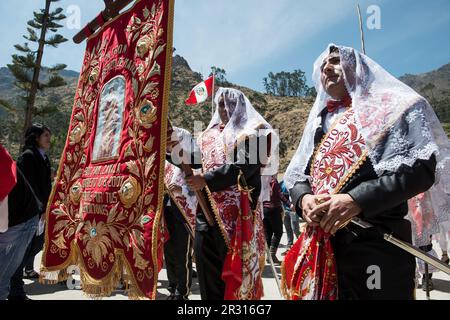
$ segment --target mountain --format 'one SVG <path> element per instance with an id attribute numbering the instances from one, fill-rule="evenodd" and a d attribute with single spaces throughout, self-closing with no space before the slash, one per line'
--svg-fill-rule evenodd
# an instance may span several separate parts
<path id="1" fill-rule="evenodd" d="M 42 92 L 38 91 L 37 98 L 37 106 L 45 105 L 45 104 L 53 102 L 58 103 L 66 110 L 70 110 L 73 103 L 73 99 L 79 75 L 79 73 L 71 70 L 63 70 L 60 74 L 64 79 L 68 85 L 56 88 L 49 88 Z M 17 101 L 17 96 L 22 92 L 14 86 L 15 79 L 7 67 L 0 67 L 0 98 L 13 102 Z M 42 68 L 39 79 L 41 81 L 45 81 L 49 78 L 49 74 L 46 68 Z"/>
<path id="2" fill-rule="evenodd" d="M 437 69 L 426 73 L 415 75 L 407 74 L 399 78 L 401 80 L 413 88 L 425 97 L 432 105 L 438 117 L 443 124 L 445 130 L 450 136 L 450 63 L 449 63 Z"/>
<path id="3" fill-rule="evenodd" d="M 42 92 L 38 91 L 36 99 L 36 107 L 51 106 L 56 106 L 58 110 L 50 115 L 38 116 L 32 121 L 46 123 L 52 130 L 54 142 L 50 153 L 56 164 L 63 149 L 70 119 L 74 96 L 79 76 L 79 72 L 65 70 L 60 73 L 67 85 L 56 88 L 49 88 Z M 9 149 L 14 158 L 19 154 L 20 134 L 22 131 L 24 111 L 24 102 L 19 98 L 21 91 L 14 86 L 14 78 L 8 68 L 2 67 L 0 70 L 0 98 L 8 101 L 18 108 L 12 113 L 8 113 L 0 109 L 0 143 L 5 144 Z M 41 70 L 40 81 L 46 81 L 50 75 L 45 68 Z"/>
<path id="4" fill-rule="evenodd" d="M 296 149 L 301 137 L 307 118 L 309 111 L 312 106 L 313 100 L 309 99 L 294 97 L 276 97 L 261 93 L 252 89 L 229 83 L 223 84 L 240 90 L 247 96 L 254 106 L 274 128 L 279 130 L 281 143 L 280 148 L 280 168 L 283 172 Z M 206 128 L 211 118 L 211 100 L 196 106 L 185 106 L 184 102 L 190 90 L 198 83 L 202 81 L 201 74 L 192 71 L 187 62 L 183 57 L 176 55 L 173 60 L 173 67 L 169 110 L 169 116 L 173 124 L 187 129 L 192 131 L 194 127 L 194 121 L 198 121 L 202 123 L 202 128 Z"/>
<path id="5" fill-rule="evenodd" d="M 400 77 L 399 79 L 416 90 L 417 91 L 428 98 L 440 99 L 449 97 L 450 93 L 450 63 L 442 66 L 436 70 L 429 72 L 416 75 L 406 74 Z"/>
<path id="6" fill-rule="evenodd" d="M 14 79 L 14 78 L 9 69 L 5 67 L 1 67 L 0 70 L 0 92 L 2 96 L 7 92 L 11 90 L 15 90 L 14 83 L 13 85 Z"/>
<path id="7" fill-rule="evenodd" d="M 279 129 L 280 139 L 280 172 L 283 172 L 296 150 L 306 121 L 314 100 L 310 98 L 288 97 L 276 97 L 234 84 L 226 83 L 226 86 L 230 86 L 243 91 L 255 107 L 275 129 Z M 187 61 L 182 57 L 176 54 L 173 58 L 171 90 L 169 104 L 169 116 L 173 124 L 192 131 L 194 127 L 194 121 L 199 121 L 204 129 L 208 124 L 211 117 L 211 100 L 196 106 L 185 106 L 184 101 L 192 88 L 203 79 L 201 74 L 192 70 Z M 56 104 L 59 108 L 59 112 L 43 117 L 37 117 L 36 121 L 44 121 L 53 131 L 53 146 L 51 152 L 52 163 L 57 164 L 64 145 L 71 113 L 75 91 L 79 74 L 74 71 L 63 71 L 61 75 L 65 78 L 67 85 L 62 87 L 49 89 L 37 97 L 37 106 Z M 399 78 L 429 99 L 448 132 L 450 132 L 450 63 L 434 71 L 417 75 L 407 74 Z M 0 142 L 9 147 L 14 157 L 18 155 L 19 138 L 18 134 L 21 130 L 21 117 L 23 117 L 21 109 L 14 115 L 6 114 L 0 110 Z M 14 79 L 7 68 L 0 68 L 0 97 L 12 101 L 16 101 L 18 92 L 13 83 Z M 45 70 L 42 77 L 46 77 Z"/>

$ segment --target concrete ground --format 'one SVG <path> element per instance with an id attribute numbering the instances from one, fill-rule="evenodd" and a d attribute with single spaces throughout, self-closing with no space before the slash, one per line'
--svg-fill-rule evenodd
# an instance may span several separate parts
<path id="1" fill-rule="evenodd" d="M 90 299 L 81 290 L 74 288 L 73 283 L 66 284 L 46 285 L 41 284 L 36 280 L 25 280 L 25 289 L 31 299 L 36 300 L 85 300 Z M 450 276 L 442 272 L 433 273 L 433 279 L 434 289 L 430 293 L 430 300 L 450 300 Z M 277 284 L 271 267 L 267 263 L 263 275 L 264 295 L 263 300 L 281 300 L 282 296 L 279 292 Z M 169 294 L 166 288 L 168 284 L 165 267 L 160 271 L 157 292 L 157 300 L 165 300 Z M 191 289 L 190 299 L 195 300 L 200 300 L 200 294 L 198 282 L 194 277 Z M 119 300 L 128 299 L 123 290 L 117 290 L 111 296 L 103 299 Z M 283 233 L 282 240 L 277 255 L 280 260 L 282 259 L 281 253 L 285 251 L 286 243 L 286 233 Z M 416 300 L 427 300 L 425 292 L 419 287 L 416 291 Z M 38 254 L 35 260 L 35 270 L 39 270 L 41 254 Z M 439 257 L 442 255 L 437 242 L 433 246 Z M 281 277 L 280 270 L 280 266 L 275 267 L 279 279 Z M 76 275 L 75 274 L 74 279 L 79 280 Z"/>

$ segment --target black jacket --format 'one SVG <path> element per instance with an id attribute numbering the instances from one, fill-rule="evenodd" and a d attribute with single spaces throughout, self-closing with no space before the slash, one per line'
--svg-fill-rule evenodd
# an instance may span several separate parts
<path id="1" fill-rule="evenodd" d="M 11 191 L 8 196 L 8 212 L 9 228 L 22 223 L 38 215 L 43 211 L 43 207 L 39 200 L 35 196 L 20 169 L 17 169 L 17 183 Z"/>
<path id="2" fill-rule="evenodd" d="M 261 190 L 261 159 L 259 159 L 259 149 L 257 149 L 258 157 L 252 157 L 249 153 L 250 148 L 249 139 L 244 140 L 245 148 L 236 148 L 234 154 L 234 162 L 229 164 L 225 164 L 213 170 L 204 173 L 205 180 L 208 187 L 211 192 L 218 192 L 236 184 L 241 170 L 245 178 L 248 187 L 252 190 L 251 195 L 251 204 L 253 211 L 256 207 Z M 207 229 L 208 227 L 206 220 L 201 209 L 197 214 L 196 225 L 197 230 Z M 193 160 L 202 158 L 197 154 L 191 154 L 191 167 L 195 169 L 201 168 L 203 166 Z M 169 155 L 165 158 L 170 162 L 172 162 Z M 258 147 L 260 146 L 258 139 L 256 142 Z M 206 199 L 208 199 L 205 191 L 203 191 Z"/>
<path id="3" fill-rule="evenodd" d="M 392 233 L 406 241 L 411 241 L 411 233 L 408 229 L 409 222 L 403 218 L 408 214 L 407 200 L 416 195 L 427 190 L 433 185 L 435 177 L 434 175 L 436 164 L 436 160 L 433 155 L 429 160 L 419 160 L 411 167 L 403 166 L 395 173 L 387 173 L 378 178 L 369 157 L 364 163 L 354 174 L 344 186 L 339 193 L 348 193 L 357 203 L 362 209 L 361 218 L 375 225 L 379 231 Z M 309 182 L 305 182 L 298 182 L 290 191 L 291 197 L 295 205 L 297 214 L 301 216 L 301 210 L 298 205 L 305 194 L 312 194 Z M 322 127 L 318 127 L 315 136 L 315 147 L 320 142 L 324 134 Z M 309 159 L 306 174 L 309 175 L 311 159 Z M 351 223 L 346 230 L 353 229 Z"/>
<path id="4" fill-rule="evenodd" d="M 39 200 L 41 201 L 43 205 L 45 210 L 52 188 L 51 183 L 51 166 L 48 157 L 44 160 L 38 149 L 34 147 L 29 147 L 20 155 L 18 159 L 17 164 L 29 182 Z"/>
<path id="5" fill-rule="evenodd" d="M 408 220 L 404 218 L 408 211 L 407 200 L 417 194 L 425 191 L 431 187 L 434 182 L 434 173 L 436 165 L 436 160 L 434 156 L 427 160 L 418 160 L 412 167 L 402 166 L 394 173 L 386 173 L 378 177 L 369 158 L 363 164 L 347 182 L 339 192 L 349 194 L 358 204 L 362 209 L 361 218 L 373 224 L 374 228 L 363 229 L 351 223 L 336 232 L 335 236 L 331 238 L 336 264 L 339 300 L 351 299 L 413 299 L 415 260 L 413 256 L 383 239 L 382 234 L 387 233 L 411 244 L 412 238 L 411 225 Z M 312 192 L 308 182 L 302 182 L 294 185 L 290 192 L 297 214 L 301 215 L 301 210 L 298 205 L 305 194 Z M 382 273 L 379 289 L 373 290 L 368 285 L 369 278 L 368 269 L 376 265 Z M 316 147 L 321 140 L 324 134 L 321 127 L 316 131 L 314 143 Z M 310 160 L 306 174 L 309 174 Z"/>
<path id="6" fill-rule="evenodd" d="M 165 194 L 164 197 L 163 201 L 164 205 L 164 215 L 166 219 L 167 223 L 173 223 L 182 224 L 187 223 L 175 202 L 168 194 Z M 169 201 L 170 199 L 170 205 L 168 206 Z"/>

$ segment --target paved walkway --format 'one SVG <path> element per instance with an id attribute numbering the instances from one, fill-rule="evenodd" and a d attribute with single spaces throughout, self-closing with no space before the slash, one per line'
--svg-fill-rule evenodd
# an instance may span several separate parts
<path id="1" fill-rule="evenodd" d="M 68 289 L 74 286 L 70 284 L 42 285 L 37 281 L 29 280 L 25 280 L 25 289 L 28 293 L 30 298 L 34 300 L 85 300 L 89 299 L 80 289 Z M 450 276 L 442 272 L 433 274 L 434 290 L 430 292 L 430 300 L 450 300 Z M 282 299 L 274 276 L 272 270 L 269 265 L 266 265 L 263 275 L 264 295 L 263 300 L 278 300 Z M 166 270 L 163 268 L 160 273 L 157 289 L 157 299 L 165 300 L 169 293 L 166 288 L 168 284 L 167 279 Z M 190 299 L 195 300 L 200 300 L 200 295 L 199 286 L 196 278 L 194 278 L 191 292 Z M 123 290 L 117 290 L 111 296 L 103 299 L 110 299 L 115 300 L 128 299 Z M 285 249 L 286 239 L 286 235 L 284 232 L 280 247 L 277 253 L 278 258 L 281 260 L 281 254 Z M 427 300 L 425 293 L 420 287 L 416 291 L 416 296 L 417 300 Z M 41 254 L 36 256 L 35 265 L 35 270 L 39 270 Z M 437 252 L 440 258 L 441 252 L 437 243 L 434 243 L 433 247 Z M 281 277 L 280 272 L 280 266 L 275 268 L 279 278 Z"/>

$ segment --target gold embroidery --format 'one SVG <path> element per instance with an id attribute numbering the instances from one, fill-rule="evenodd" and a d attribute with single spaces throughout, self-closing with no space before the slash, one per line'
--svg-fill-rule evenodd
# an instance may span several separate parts
<path id="1" fill-rule="evenodd" d="M 119 191 L 119 196 L 122 203 L 124 204 L 125 208 L 130 208 L 136 201 L 141 193 L 141 187 L 139 183 L 134 177 L 130 176 L 122 185 Z"/>
<path id="2" fill-rule="evenodd" d="M 139 39 L 136 46 L 136 55 L 140 57 L 141 58 L 143 58 L 148 51 L 153 47 L 155 43 L 155 39 L 153 34 L 151 33 L 147 35 L 146 35 Z M 153 55 L 153 51 L 150 55 L 151 56 Z"/>
<path id="3" fill-rule="evenodd" d="M 77 144 L 79 143 L 86 132 L 86 126 L 83 122 L 79 122 L 77 126 L 74 127 L 71 131 L 69 137 L 71 146 L 72 145 Z"/>
<path id="4" fill-rule="evenodd" d="M 57 215 L 51 218 L 57 222 L 65 220 L 65 225 L 62 231 L 68 230 L 73 226 L 88 228 L 77 217 L 79 206 L 73 206 L 67 202 L 72 200 L 68 189 L 78 178 L 74 178 L 78 173 L 80 166 L 86 162 L 86 158 L 83 152 L 89 145 L 89 139 L 91 131 L 95 98 L 98 94 L 98 81 L 99 75 L 96 69 L 103 50 L 107 44 L 107 38 L 86 54 L 85 66 L 82 71 L 74 109 L 74 113 L 80 111 L 86 120 L 74 118 L 73 128 L 69 135 L 70 145 L 75 145 L 65 164 L 62 156 L 57 176 L 60 188 L 64 193 L 59 194 L 53 188 L 50 203 L 54 202 L 58 207 L 49 207 L 46 213 L 47 219 L 47 225 L 45 250 L 60 252 L 61 256 L 71 255 L 59 265 L 48 268 L 41 268 L 44 274 L 40 280 L 44 281 L 45 273 L 56 273 L 56 280 L 67 278 L 66 268 L 73 264 L 79 264 L 83 283 L 83 291 L 96 297 L 109 294 L 116 288 L 118 280 L 122 277 L 129 281 L 130 286 L 129 297 L 145 296 L 139 287 L 132 269 L 122 249 L 114 249 L 114 253 L 108 254 L 104 262 L 109 261 L 112 268 L 103 279 L 95 279 L 90 276 L 85 261 L 91 266 L 96 264 L 93 258 L 88 259 L 89 253 L 85 249 L 82 256 L 76 241 L 71 241 L 71 250 L 60 250 L 53 243 L 49 243 L 49 235 L 48 220 L 49 215 Z M 135 266 L 146 269 L 135 275 L 141 280 L 150 279 L 153 284 L 153 294 L 152 298 L 156 298 L 156 289 L 158 269 L 158 251 L 161 247 L 160 237 L 161 233 L 159 224 L 162 200 L 163 166 L 157 166 L 151 165 L 148 170 L 150 179 L 144 175 L 145 163 L 141 160 L 145 159 L 143 151 L 152 152 L 154 136 L 148 135 L 143 137 L 139 127 L 139 119 L 130 117 L 133 134 L 128 152 L 137 157 L 137 174 L 135 179 L 138 183 L 139 189 L 148 190 L 159 172 L 160 179 L 157 192 L 158 198 L 157 212 L 151 204 L 144 213 L 144 196 L 139 199 L 140 191 L 136 200 L 139 210 L 131 212 L 117 211 L 117 215 L 122 217 L 118 221 L 122 222 L 126 219 L 126 225 L 119 227 L 120 223 L 108 222 L 102 226 L 111 237 L 112 241 L 122 242 L 117 240 L 122 237 L 124 243 L 132 250 Z M 173 0 L 168 0 L 168 7 L 168 27 L 167 42 L 160 45 L 155 52 L 154 56 L 143 63 L 153 63 L 150 72 L 144 72 L 143 77 L 147 76 L 135 95 L 136 100 L 131 102 L 130 108 L 143 101 L 149 93 L 153 93 L 151 98 L 156 98 L 158 92 L 155 87 L 159 83 L 153 82 L 152 86 L 148 86 L 149 74 L 153 75 L 154 82 L 158 78 L 160 67 L 153 60 L 156 56 L 156 51 L 160 53 L 166 49 L 166 60 L 164 94 L 161 110 L 161 119 L 166 119 L 170 81 L 172 49 L 173 12 Z M 143 253 L 139 248 L 143 248 L 142 243 L 142 217 L 145 213 L 155 217 L 153 224 L 152 249 L 153 266 L 148 262 L 142 263 Z M 93 255 L 102 257 L 105 241 L 100 241 L 98 228 L 100 224 L 98 221 L 95 230 L 91 228 L 90 234 L 86 241 L 92 242 L 99 241 L 99 251 Z M 160 163 L 164 163 L 165 151 L 165 138 L 166 122 L 162 121 L 161 126 Z M 163 35 L 162 19 L 156 19 L 153 12 L 147 19 L 155 20 L 154 25 L 158 39 Z M 126 233 L 123 237 L 124 226 L 133 234 L 133 241 L 137 241 L 130 247 L 130 239 Z M 158 2 L 157 12 L 161 14 L 162 2 Z M 101 264 L 101 269 L 105 271 L 108 264 Z M 96 81 L 87 91 L 88 85 L 92 81 Z M 46 265 L 46 257 L 44 256 L 42 265 Z M 104 27 L 108 25 L 113 21 L 109 21 Z M 144 36 L 145 32 L 137 37 Z M 90 38 L 97 36 L 99 32 Z M 141 1 L 137 0 L 135 5 Z M 83 259 L 83 255 L 88 258 Z"/>
<path id="5" fill-rule="evenodd" d="M 147 100 L 145 100 L 138 109 L 138 117 L 140 125 L 147 129 L 152 127 L 153 122 L 157 119 L 157 110 L 151 101 Z"/>
<path id="6" fill-rule="evenodd" d="M 98 79 L 99 75 L 99 67 L 97 66 L 93 68 L 92 69 L 89 75 L 88 80 L 91 85 L 95 83 Z"/>
<path id="7" fill-rule="evenodd" d="M 81 196 L 81 186 L 80 182 L 76 182 L 75 185 L 74 183 L 70 189 L 70 199 L 72 202 L 72 203 L 76 205 L 79 204 Z"/>

